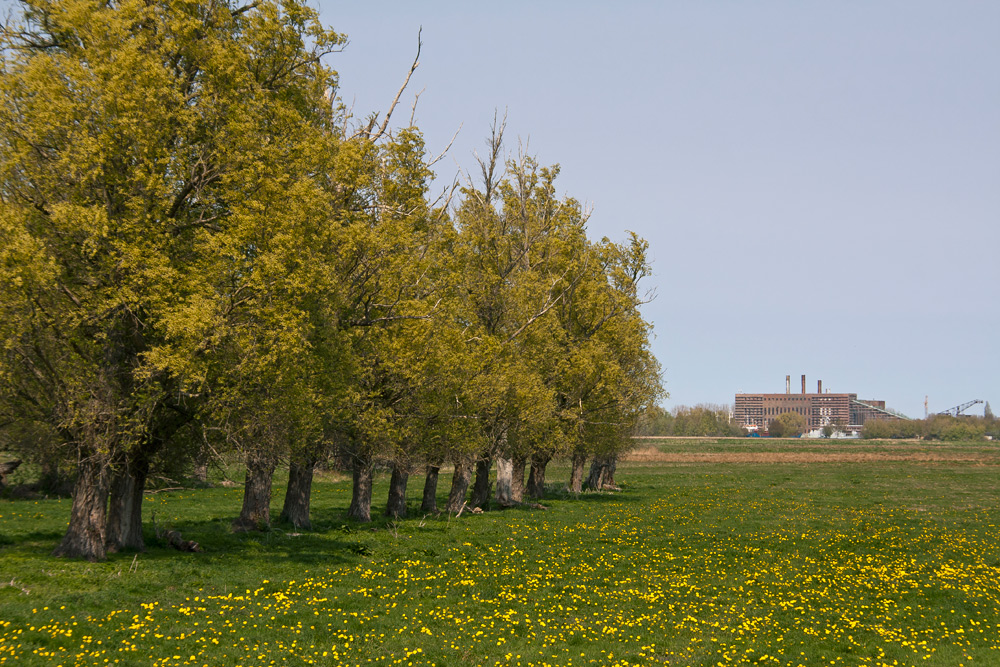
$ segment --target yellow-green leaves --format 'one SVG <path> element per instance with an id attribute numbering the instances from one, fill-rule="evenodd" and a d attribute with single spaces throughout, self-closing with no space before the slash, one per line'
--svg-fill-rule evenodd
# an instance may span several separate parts
<path id="1" fill-rule="evenodd" d="M 11 325 L 4 327 L 3 373 L 16 380 L 20 398 L 51 417 L 65 437 L 84 447 L 96 428 L 112 442 L 134 415 L 154 424 L 156 411 L 175 407 L 193 415 L 211 395 L 247 403 L 262 387 L 309 394 L 308 355 L 317 348 L 314 331 L 334 320 L 326 304 L 337 301 L 336 257 L 339 240 L 333 220 L 334 189 L 330 183 L 340 139 L 332 128 L 336 76 L 322 58 L 345 38 L 322 27 L 314 10 L 299 2 L 262 2 L 239 8 L 232 4 L 170 0 L 107 3 L 77 0 L 56 3 L 28 0 L 20 26 L 2 35 L 3 71 L 0 80 L 0 298 Z M 78 415 L 103 412 L 108 416 L 87 424 Z M 7 402 L 2 408 L 11 415 L 24 408 Z M 79 410 L 97 399 L 104 407 Z"/>

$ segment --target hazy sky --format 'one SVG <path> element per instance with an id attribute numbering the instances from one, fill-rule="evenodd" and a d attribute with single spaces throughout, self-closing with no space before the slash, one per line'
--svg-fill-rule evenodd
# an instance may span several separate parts
<path id="1" fill-rule="evenodd" d="M 643 311 L 656 327 L 653 347 L 671 395 L 665 406 L 732 402 L 735 392 L 783 392 L 785 375 L 807 376 L 810 392 L 822 378 L 825 388 L 880 399 L 913 417 L 922 417 L 925 394 L 932 413 L 978 397 L 1000 406 L 1000 267 L 1000 2 L 893 2 L 355 2 L 319 2 L 324 21 L 351 38 L 345 52 L 334 57 L 345 99 L 359 114 L 386 109 L 414 57 L 419 27 L 423 27 L 423 51 L 399 120 L 406 122 L 414 94 L 423 90 L 415 115 L 432 152 L 441 151 L 461 124 L 461 134 L 436 171 L 444 181 L 472 168 L 496 110 L 506 110 L 512 149 L 519 136 L 542 163 L 561 163 L 561 192 L 592 204 L 591 235 L 621 240 L 629 229 L 649 240 L 655 275 L 647 283 L 657 296 Z"/>
<path id="2" fill-rule="evenodd" d="M 774 2 L 546 2 L 318 1 L 325 23 L 349 35 L 350 45 L 330 60 L 341 76 L 341 94 L 358 115 L 387 108 L 412 61 L 421 25 L 424 51 L 396 119 L 405 124 L 415 92 L 423 91 L 415 114 L 431 152 L 440 152 L 460 125 L 462 130 L 448 156 L 435 166 L 442 183 L 472 169 L 496 110 L 507 113 L 509 148 L 520 138 L 542 164 L 561 163 L 560 191 L 593 205 L 590 235 L 621 240 L 630 229 L 649 240 L 654 273 L 647 285 L 657 296 L 643 311 L 655 326 L 654 348 L 670 395 L 664 406 L 732 402 L 735 392 L 783 392 L 785 375 L 807 375 L 810 392 L 821 378 L 826 389 L 880 399 L 913 417 L 922 417 L 925 394 L 933 412 L 979 397 L 1000 413 L 1000 267 L 1000 4 L 989 0 Z"/>

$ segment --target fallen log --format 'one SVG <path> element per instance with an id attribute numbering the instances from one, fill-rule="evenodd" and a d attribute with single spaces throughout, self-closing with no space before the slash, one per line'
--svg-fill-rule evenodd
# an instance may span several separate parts
<path id="1" fill-rule="evenodd" d="M 203 550 L 198 543 L 190 540 L 184 540 L 182 536 L 178 531 L 170 530 L 163 531 L 157 526 L 156 522 L 155 509 L 151 516 L 151 522 L 157 538 L 165 540 L 172 547 L 180 551 L 189 552 L 202 552 Z"/>
<path id="2" fill-rule="evenodd" d="M 198 543 L 190 540 L 184 540 L 180 533 L 176 531 L 167 531 L 165 536 L 167 541 L 170 546 L 180 551 L 189 552 L 200 552 L 203 550 Z"/>

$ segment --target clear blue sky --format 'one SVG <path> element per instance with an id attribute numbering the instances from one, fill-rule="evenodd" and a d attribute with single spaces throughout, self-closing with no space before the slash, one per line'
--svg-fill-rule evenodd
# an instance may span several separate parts
<path id="1" fill-rule="evenodd" d="M 319 1 L 325 23 L 349 35 L 350 45 L 331 60 L 341 74 L 342 96 L 359 114 L 386 109 L 414 57 L 418 29 L 423 26 L 423 52 L 398 121 L 407 121 L 414 94 L 423 90 L 415 115 L 433 153 L 442 149 L 461 124 L 461 134 L 436 171 L 444 181 L 473 168 L 495 110 L 506 111 L 512 148 L 519 136 L 542 163 L 562 164 L 561 191 L 593 205 L 590 234 L 619 240 L 631 229 L 650 241 L 656 299 L 644 309 L 657 334 L 653 346 L 671 396 L 664 406 L 733 402 L 735 392 L 783 392 L 785 375 L 807 375 L 810 392 L 822 378 L 825 388 L 886 400 L 889 406 L 921 418 L 926 394 L 933 412 L 979 397 L 1000 408 L 1000 262 L 1000 2 L 832 2 L 337 2 Z"/>
<path id="2" fill-rule="evenodd" d="M 922 416 L 925 394 L 933 412 L 979 397 L 1000 413 L 1000 263 L 1000 3 L 985 0 L 797 2 L 599 2 L 317 1 L 325 23 L 350 36 L 348 49 L 330 59 L 341 75 L 341 94 L 359 116 L 387 108 L 414 57 L 419 27 L 424 27 L 422 61 L 398 112 L 398 123 L 406 123 L 414 94 L 423 90 L 415 116 L 433 153 L 442 150 L 460 125 L 463 130 L 436 172 L 443 183 L 473 168 L 495 111 L 507 112 L 510 147 L 520 138 L 543 164 L 562 164 L 561 191 L 593 205 L 590 234 L 620 240 L 629 229 L 649 240 L 654 271 L 647 285 L 657 296 L 643 311 L 655 326 L 654 352 L 662 364 L 669 397 L 664 406 L 733 402 L 734 392 L 783 392 L 785 375 L 807 375 L 810 391 L 821 378 L 825 388 L 880 399 L 912 416 Z"/>

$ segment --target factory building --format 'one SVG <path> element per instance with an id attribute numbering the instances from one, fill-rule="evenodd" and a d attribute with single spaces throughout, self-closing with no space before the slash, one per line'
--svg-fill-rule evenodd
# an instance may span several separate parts
<path id="1" fill-rule="evenodd" d="M 769 424 L 781 414 L 789 412 L 801 414 L 806 418 L 810 430 L 820 429 L 828 425 L 837 425 L 849 432 L 858 432 L 867 421 L 877 419 L 905 419 L 901 415 L 887 409 L 884 400 L 859 400 L 856 393 L 823 393 L 822 381 L 817 382 L 817 393 L 806 393 L 806 376 L 802 375 L 801 394 L 791 394 L 790 376 L 786 376 L 786 389 L 784 393 L 764 394 L 749 394 L 739 393 L 735 395 L 733 417 L 737 424 L 751 431 L 768 431 Z"/>

